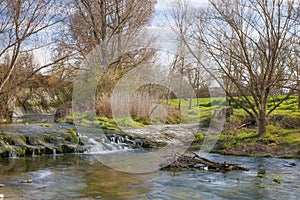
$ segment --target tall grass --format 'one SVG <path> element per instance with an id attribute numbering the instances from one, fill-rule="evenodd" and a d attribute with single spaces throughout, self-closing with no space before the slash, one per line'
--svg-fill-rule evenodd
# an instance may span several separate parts
<path id="1" fill-rule="evenodd" d="M 160 95 L 154 95 L 138 93 L 135 93 L 131 95 L 127 93 L 118 93 L 110 97 L 106 96 L 102 96 L 97 98 L 96 103 L 96 114 L 99 116 L 103 116 L 111 118 L 118 120 L 124 124 L 126 123 L 124 122 L 133 123 L 132 120 L 146 124 L 164 124 L 166 123 L 175 124 L 180 122 L 180 117 L 181 117 L 179 109 L 169 106 L 165 105 L 163 100 Z"/>

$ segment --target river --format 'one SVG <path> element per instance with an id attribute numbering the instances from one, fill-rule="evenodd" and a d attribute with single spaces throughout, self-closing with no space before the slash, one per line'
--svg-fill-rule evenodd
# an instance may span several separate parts
<path id="1" fill-rule="evenodd" d="M 0 188 L 0 194 L 4 194 L 6 199 L 83 199 L 122 199 L 126 200 L 137 199 L 227 199 L 300 199 L 300 164 L 299 160 L 291 160 L 272 158 L 257 158 L 225 156 L 213 154 L 209 154 L 209 159 L 221 162 L 226 161 L 232 163 L 241 163 L 243 167 L 251 169 L 246 172 L 236 172 L 224 173 L 205 171 L 192 170 L 174 171 L 158 171 L 150 173 L 140 174 L 126 173 L 111 169 L 100 163 L 93 155 L 83 154 L 70 154 L 66 155 L 56 155 L 18 158 L 0 159 L 0 184 L 6 185 Z M 256 177 L 259 169 L 266 169 L 266 177 L 262 178 Z M 274 182 L 275 177 L 281 179 L 281 184 Z"/>

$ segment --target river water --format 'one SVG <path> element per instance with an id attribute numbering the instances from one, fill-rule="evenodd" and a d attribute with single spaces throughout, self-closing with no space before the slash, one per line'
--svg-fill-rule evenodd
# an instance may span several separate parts
<path id="1" fill-rule="evenodd" d="M 205 171 L 192 170 L 174 171 L 158 171 L 150 173 L 140 174 L 126 173 L 111 169 L 102 164 L 93 155 L 81 154 L 70 154 L 68 155 L 59 155 L 3 159 L 0 160 L 0 184 L 5 184 L 5 186 L 0 188 L 0 194 L 4 194 L 6 199 L 109 199 L 122 199 L 126 200 L 137 199 L 248 199 L 300 199 L 300 164 L 299 160 L 291 160 L 272 158 L 259 158 L 235 157 L 210 154 L 209 159 L 221 162 L 226 161 L 230 163 L 241 163 L 243 167 L 251 169 L 246 172 L 236 172 L 224 173 Z M 256 177 L 259 169 L 266 169 L 266 177 L 262 178 Z M 281 179 L 281 184 L 274 182 L 275 177 Z M 32 183 L 22 183 L 28 180 L 32 180 Z"/>

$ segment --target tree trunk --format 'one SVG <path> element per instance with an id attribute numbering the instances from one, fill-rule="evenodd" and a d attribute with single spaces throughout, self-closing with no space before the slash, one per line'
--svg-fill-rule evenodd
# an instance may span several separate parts
<path id="1" fill-rule="evenodd" d="M 300 110 L 300 77 L 299 77 L 299 80 L 298 80 L 298 110 Z M 299 70 L 300 71 L 300 70 Z M 299 72 L 300 73 L 300 72 Z M 300 76 L 300 75 L 299 75 Z"/>
<path id="2" fill-rule="evenodd" d="M 7 122 L 11 121 L 13 112 L 13 109 L 11 105 L 9 104 L 11 104 L 10 100 L 8 96 L 4 96 L 3 94 L 2 98 L 0 95 L 0 103 L 1 101 L 0 108 L 0 122 Z"/>
<path id="3" fill-rule="evenodd" d="M 193 97 L 190 97 L 189 105 L 189 109 L 193 108 L 192 107 L 192 105 Z"/>
<path id="4" fill-rule="evenodd" d="M 298 110 L 300 110 L 300 90 L 298 90 Z"/>
<path id="5" fill-rule="evenodd" d="M 297 71 L 298 85 L 298 110 L 300 110 L 300 66 L 298 65 Z"/>
<path id="6" fill-rule="evenodd" d="M 268 125 L 268 121 L 267 118 L 266 113 L 265 111 L 261 111 L 259 116 L 258 119 L 258 136 L 260 137 L 265 135 L 266 133 L 266 126 Z"/>

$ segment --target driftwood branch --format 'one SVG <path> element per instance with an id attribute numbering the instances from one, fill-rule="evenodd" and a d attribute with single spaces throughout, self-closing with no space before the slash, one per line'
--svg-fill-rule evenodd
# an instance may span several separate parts
<path id="1" fill-rule="evenodd" d="M 206 169 L 214 171 L 220 171 L 224 172 L 240 170 L 238 171 L 248 171 L 248 169 L 243 167 L 242 168 L 240 164 L 230 164 L 226 162 L 221 163 L 212 161 L 203 157 L 202 157 L 195 153 L 193 153 L 194 156 L 183 155 L 179 156 L 173 156 L 175 157 L 169 159 L 165 162 L 161 164 L 162 169 Z"/>

